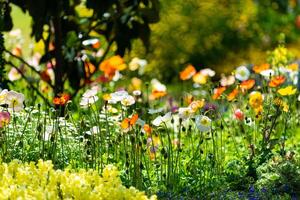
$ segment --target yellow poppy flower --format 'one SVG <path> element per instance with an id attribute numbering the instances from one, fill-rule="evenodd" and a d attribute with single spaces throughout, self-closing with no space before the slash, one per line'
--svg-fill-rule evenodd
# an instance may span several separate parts
<path id="1" fill-rule="evenodd" d="M 296 88 L 293 88 L 293 86 L 287 86 L 287 87 L 279 89 L 277 92 L 281 95 L 283 96 L 287 96 L 295 94 L 297 90 Z"/>

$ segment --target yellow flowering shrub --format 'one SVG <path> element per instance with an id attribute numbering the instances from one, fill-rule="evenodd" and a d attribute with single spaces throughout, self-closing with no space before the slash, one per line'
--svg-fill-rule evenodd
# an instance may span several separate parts
<path id="1" fill-rule="evenodd" d="M 15 160 L 7 164 L 3 162 L 0 166 L 0 200 L 11 199 L 24 199 L 28 200 L 32 199 L 41 200 L 47 199 L 51 200 L 60 199 L 91 200 L 115 200 L 119 199 L 138 200 L 146 200 L 148 199 L 144 192 L 139 191 L 133 187 L 127 188 L 123 186 L 116 167 L 110 165 L 105 168 L 101 177 L 96 171 L 92 170 L 87 171 L 82 169 L 78 171 L 67 169 L 63 171 L 53 169 L 53 165 L 51 161 L 43 161 L 41 160 L 36 164 L 32 162 L 23 164 L 19 161 Z M 152 196 L 149 200 L 155 200 L 157 196 Z"/>

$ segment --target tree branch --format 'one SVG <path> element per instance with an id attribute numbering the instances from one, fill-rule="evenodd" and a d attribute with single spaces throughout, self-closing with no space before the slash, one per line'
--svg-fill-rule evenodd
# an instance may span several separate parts
<path id="1" fill-rule="evenodd" d="M 52 106 L 48 99 L 44 96 L 43 95 L 31 82 L 24 74 L 20 69 L 11 62 L 10 61 L 5 63 L 11 66 L 17 70 L 18 72 L 19 73 L 20 73 L 22 77 L 30 86 L 34 91 L 36 91 L 39 96 L 44 100 L 47 105 L 51 107 Z"/>
<path id="2" fill-rule="evenodd" d="M 24 64 L 28 66 L 29 68 L 40 76 L 40 72 L 39 71 L 35 69 L 35 67 L 31 65 L 22 58 L 13 54 L 13 53 L 6 49 L 4 49 L 4 52 L 8 53 L 9 55 L 15 58 L 16 58 Z M 51 83 L 47 82 L 46 83 L 53 89 L 54 87 Z"/>

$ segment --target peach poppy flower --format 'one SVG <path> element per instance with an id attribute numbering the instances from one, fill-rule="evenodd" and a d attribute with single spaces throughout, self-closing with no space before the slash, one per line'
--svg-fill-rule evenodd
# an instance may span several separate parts
<path id="1" fill-rule="evenodd" d="M 194 66 L 190 64 L 184 69 L 184 70 L 180 72 L 180 79 L 183 80 L 187 80 L 191 78 L 192 78 L 193 75 L 196 74 L 196 70 Z"/>
<path id="2" fill-rule="evenodd" d="M 257 65 L 252 68 L 253 71 L 258 74 L 261 72 L 266 70 L 270 68 L 270 65 L 268 63 L 264 63 L 266 64 Z"/>
<path id="3" fill-rule="evenodd" d="M 273 77 L 269 83 L 269 86 L 272 87 L 277 87 L 284 83 L 286 79 L 285 76 L 281 75 L 275 77 Z"/>
<path id="4" fill-rule="evenodd" d="M 255 80 L 254 79 L 251 79 L 244 81 L 240 84 L 240 88 L 243 90 L 248 90 L 252 88 L 253 88 L 253 87 L 255 84 Z"/>
<path id="5" fill-rule="evenodd" d="M 229 93 L 228 97 L 227 95 L 227 100 L 230 101 L 234 100 L 238 94 L 239 92 L 240 91 L 236 88 L 234 89 L 233 90 L 231 93 Z"/>
<path id="6" fill-rule="evenodd" d="M 226 87 L 219 87 L 214 89 L 214 93 L 212 97 L 214 99 L 218 99 L 226 89 Z"/>

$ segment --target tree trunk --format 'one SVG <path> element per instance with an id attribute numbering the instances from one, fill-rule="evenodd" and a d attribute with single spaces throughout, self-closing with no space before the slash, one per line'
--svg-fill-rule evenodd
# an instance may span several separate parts
<path id="1" fill-rule="evenodd" d="M 53 23 L 54 32 L 55 40 L 54 38 L 55 54 L 55 59 L 56 63 L 54 68 L 55 80 L 54 91 L 56 97 L 58 94 L 63 92 L 63 73 L 64 61 L 62 51 L 62 36 L 61 23 L 61 19 L 59 13 L 60 8 L 59 10 L 58 8 L 58 12 L 56 16 L 54 16 L 52 21 Z"/>

